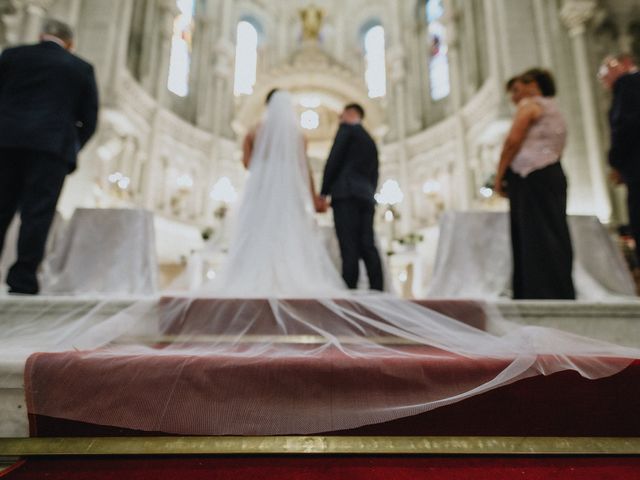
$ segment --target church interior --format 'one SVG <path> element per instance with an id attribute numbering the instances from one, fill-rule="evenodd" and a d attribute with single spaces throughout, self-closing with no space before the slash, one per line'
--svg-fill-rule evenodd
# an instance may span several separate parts
<path id="1" fill-rule="evenodd" d="M 528 328 L 554 328 L 637 351 L 640 347 L 640 275 L 629 230 L 626 186 L 611 182 L 607 160 L 611 95 L 596 77 L 603 57 L 625 53 L 640 59 L 640 3 L 631 0 L 0 0 L 0 50 L 38 41 L 43 20 L 53 17 L 70 25 L 75 33 L 75 54 L 94 65 L 100 99 L 98 130 L 78 156 L 78 169 L 66 178 L 40 270 L 42 294 L 31 299 L 0 292 L 0 339 L 32 321 L 33 332 L 74 321 L 90 330 L 118 329 L 110 338 L 126 353 L 114 379 L 140 375 L 141 396 L 98 372 L 99 355 L 72 357 L 92 342 L 71 344 L 69 350 L 50 354 L 28 336 L 11 339 L 28 346 L 0 354 L 0 478 L 107 478 L 119 469 L 122 478 L 276 478 L 493 478 L 636 478 L 640 469 L 640 356 L 614 356 L 611 375 L 591 381 L 573 371 L 548 370 L 537 376 L 527 375 L 462 401 L 353 424 L 337 427 L 262 429 L 258 420 L 245 430 L 181 427 L 179 407 L 170 423 L 129 419 L 152 409 L 155 384 L 168 381 L 152 369 L 178 369 L 160 354 L 151 367 L 126 354 L 129 335 L 145 338 L 156 334 L 139 320 L 131 332 L 120 326 L 124 316 L 158 317 L 164 332 L 146 343 L 155 348 L 188 333 L 181 346 L 238 335 L 265 336 L 264 325 L 277 316 L 262 299 L 177 306 L 162 292 L 194 290 L 218 276 L 232 237 L 234 214 L 241 203 L 249 174 L 241 163 L 244 137 L 262 120 L 267 94 L 275 88 L 291 92 L 315 185 L 319 188 L 344 106 L 355 101 L 367 111 L 362 123 L 378 145 L 380 167 L 374 224 L 388 293 L 493 334 L 506 332 L 491 316 Z M 552 71 L 557 85 L 557 103 L 566 121 L 568 138 L 561 160 L 568 184 L 566 213 L 573 246 L 576 300 L 512 300 L 508 200 L 495 193 L 493 179 L 515 110 L 504 88 L 508 79 L 534 66 Z M 415 369 L 442 382 L 454 364 L 461 378 L 499 376 L 496 357 L 467 360 L 434 354 L 428 365 L 410 363 L 403 334 L 398 372 Z M 366 364 L 356 352 L 343 364 L 331 357 L 337 379 L 342 367 L 394 385 L 379 396 L 411 395 L 410 385 L 390 381 L 383 355 Z M 204 311 L 255 318 L 251 328 L 218 330 L 203 325 Z M 339 269 L 340 253 L 331 214 L 315 214 L 318 231 Z M 243 379 L 271 375 L 250 362 L 217 386 L 243 393 Z M 294 387 L 278 384 L 282 392 L 256 392 L 247 386 L 241 409 L 249 411 Z M 2 278 L 15 259 L 18 218 L 8 232 L 0 260 Z M 206 355 L 199 350 L 186 378 L 195 392 L 211 366 L 205 365 Z M 315 351 L 312 364 L 300 374 L 323 380 L 327 358 Z M 315 332 L 310 328 L 284 332 L 304 349 Z M 61 414 L 81 399 L 98 406 L 77 416 Z M 317 304 L 292 301 L 281 308 L 297 312 L 322 308 Z M 108 390 L 126 392 L 91 401 L 94 392 Z M 344 380 L 341 387 L 355 396 L 358 380 Z M 166 304 L 180 311 L 180 320 L 167 319 Z M 184 408 L 207 408 L 206 397 Z"/>
<path id="2" fill-rule="evenodd" d="M 428 294 L 434 271 L 440 221 L 451 212 L 505 212 L 509 202 L 492 193 L 490 184 L 512 113 L 503 85 L 509 77 L 534 65 L 551 69 L 557 79 L 560 105 L 567 118 L 569 137 L 562 161 L 569 183 L 567 214 L 595 217 L 612 232 L 627 222 L 623 188 L 608 183 L 606 162 L 608 97 L 595 78 L 600 60 L 608 53 L 638 49 L 636 9 L 633 1 L 597 2 L 431 2 L 318 2 L 316 17 L 302 21 L 300 10 L 308 6 L 305 2 L 132 1 L 134 2 L 61 1 L 5 2 L 0 44 L 5 46 L 36 41 L 42 19 L 49 15 L 67 22 L 77 30 L 76 52 L 96 66 L 102 106 L 98 132 L 80 156 L 78 171 L 67 180 L 58 208 L 62 220 L 69 221 L 77 208 L 136 209 L 152 212 L 159 272 L 155 288 L 165 288 L 185 267 L 191 254 L 204 249 L 208 237 L 210 250 L 224 250 L 229 212 L 241 194 L 246 175 L 240 160 L 243 136 L 261 119 L 265 94 L 273 88 L 288 89 L 296 100 L 313 172 L 319 183 L 343 105 L 354 100 L 367 110 L 365 124 L 380 146 L 379 193 L 383 194 L 376 219 L 379 240 L 389 259 L 395 291 L 417 299 Z M 203 272 L 214 276 L 215 267 Z"/>

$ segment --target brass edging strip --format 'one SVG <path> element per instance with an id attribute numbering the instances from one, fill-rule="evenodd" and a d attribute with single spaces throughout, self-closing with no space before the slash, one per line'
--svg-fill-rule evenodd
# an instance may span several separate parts
<path id="1" fill-rule="evenodd" d="M 62 437 L 38 438 L 0 438 L 0 455 L 7 456 L 64 455 L 99 455 L 236 454 L 250 455 L 261 454 L 361 454 L 388 455 L 392 454 L 503 455 L 640 455 L 640 437 L 525 437 L 445 436 L 431 437 L 409 436 L 209 436 L 197 436 L 177 437 Z"/>
<path id="2" fill-rule="evenodd" d="M 196 334 L 184 335 L 167 335 L 124 337 L 113 344 L 143 344 L 147 345 L 183 343 L 232 343 L 236 344 L 273 343 L 313 345 L 327 343 L 327 338 L 320 335 L 227 335 Z M 339 342 L 345 344 L 368 344 L 372 343 L 392 345 L 424 345 L 412 340 L 392 336 L 352 337 L 338 336 Z"/>

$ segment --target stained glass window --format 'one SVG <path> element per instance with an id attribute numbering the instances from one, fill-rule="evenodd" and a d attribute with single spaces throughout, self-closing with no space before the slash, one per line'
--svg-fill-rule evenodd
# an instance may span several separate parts
<path id="1" fill-rule="evenodd" d="M 179 96 L 187 96 L 189 88 L 189 77 L 191 60 L 193 27 L 193 17 L 195 5 L 195 0 L 177 0 L 177 6 L 180 12 L 174 20 L 173 33 L 171 47 L 170 62 L 168 80 L 168 89 L 172 92 Z"/>
<path id="2" fill-rule="evenodd" d="M 240 21 L 237 26 L 234 87 L 234 94 L 237 95 L 253 93 L 253 87 L 256 81 L 258 34 L 256 27 L 251 23 L 247 21 Z"/>
<path id="3" fill-rule="evenodd" d="M 365 78 L 368 88 L 368 94 L 370 98 L 383 97 L 386 93 L 386 72 L 385 49 L 385 34 L 384 29 L 381 25 L 377 25 L 365 31 L 364 42 L 366 66 Z"/>
<path id="4" fill-rule="evenodd" d="M 431 96 L 433 100 L 439 100 L 448 96 L 450 92 L 448 49 L 446 31 L 446 27 L 442 22 L 444 13 L 444 9 L 442 4 L 442 0 L 427 0 L 426 5 L 426 13 L 428 29 L 429 55 L 429 75 Z"/>

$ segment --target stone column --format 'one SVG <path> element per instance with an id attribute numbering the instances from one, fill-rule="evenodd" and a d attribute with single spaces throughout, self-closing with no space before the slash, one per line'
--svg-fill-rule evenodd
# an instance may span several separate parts
<path id="1" fill-rule="evenodd" d="M 489 76 L 500 86 L 500 80 L 503 76 L 503 72 L 501 71 L 500 54 L 498 50 L 499 40 L 497 31 L 498 27 L 496 19 L 495 6 L 494 0 L 484 0 L 484 11 L 486 26 L 486 33 L 489 67 Z"/>
<path id="2" fill-rule="evenodd" d="M 407 114 L 408 128 L 408 133 L 411 134 L 421 130 L 423 114 L 423 105 L 421 101 L 423 93 L 427 90 L 422 77 L 422 67 L 426 64 L 425 59 L 427 55 L 427 44 L 421 41 L 423 31 L 418 25 L 419 21 L 415 17 L 415 10 L 414 6 L 409 7 L 405 4 L 405 10 L 403 15 L 404 21 L 409 25 L 414 25 L 414 28 L 409 28 L 404 31 L 404 40 L 407 50 L 407 57 L 411 60 L 407 62 L 407 91 L 412 101 L 408 102 L 409 109 Z"/>
<path id="3" fill-rule="evenodd" d="M 411 189 L 412 185 L 408 170 L 408 153 L 406 147 L 406 140 L 408 132 L 407 119 L 409 109 L 407 107 L 407 92 L 406 53 L 402 45 L 402 29 L 400 25 L 402 16 L 402 2 L 394 2 L 390 8 L 390 18 L 385 31 L 386 50 L 387 76 L 387 95 L 392 94 L 390 100 L 393 104 L 392 111 L 395 115 L 395 128 L 397 135 L 397 159 L 399 182 L 404 194 L 404 199 L 400 206 L 401 215 L 400 224 L 400 234 L 406 234 L 412 229 L 413 214 Z"/>
<path id="4" fill-rule="evenodd" d="M 560 13 L 561 18 L 568 30 L 572 41 L 572 48 L 575 64 L 575 69 L 579 95 L 587 157 L 594 199 L 594 212 L 602 222 L 610 222 L 612 211 L 611 199 L 608 190 L 605 172 L 604 149 L 601 140 L 595 103 L 593 78 L 595 74 L 590 68 L 585 36 L 585 25 L 593 17 L 597 5 L 595 0 L 565 0 Z"/>
<path id="5" fill-rule="evenodd" d="M 77 26 L 80 13 L 82 0 L 70 0 L 68 7 L 67 16 L 68 21 L 75 27 Z"/>
<path id="6" fill-rule="evenodd" d="M 78 24 L 78 21 L 82 0 L 56 0 L 52 4 L 49 10 L 50 15 L 65 22 L 74 27 Z"/>
<path id="7" fill-rule="evenodd" d="M 220 39 L 231 42 L 235 41 L 235 37 L 236 27 L 234 20 L 233 0 L 222 0 L 222 5 L 220 18 L 221 22 L 219 32 L 220 30 Z"/>
<path id="8" fill-rule="evenodd" d="M 233 101 L 233 95 L 231 83 L 233 80 L 233 58 L 235 50 L 233 44 L 225 38 L 221 38 L 216 45 L 216 61 L 214 69 L 215 87 L 214 93 L 211 105 L 209 106 L 212 117 L 212 130 L 215 135 L 219 136 L 223 136 L 225 132 L 224 124 L 226 113 L 230 111 L 230 105 Z"/>
<path id="9" fill-rule="evenodd" d="M 158 68 L 159 55 L 158 40 L 159 36 L 158 31 L 160 27 L 158 18 L 159 12 L 156 4 L 148 1 L 145 6 L 142 34 L 143 35 L 142 46 L 139 56 L 140 67 L 140 81 L 145 90 L 152 95 L 154 91 Z"/>
<path id="10" fill-rule="evenodd" d="M 447 35 L 450 78 L 450 99 L 454 114 L 456 145 L 457 170 L 456 182 L 459 186 L 460 192 L 457 208 L 464 210 L 469 209 L 471 204 L 471 192 L 470 171 L 468 163 L 468 152 L 462 108 L 463 107 L 462 72 L 460 65 L 459 39 L 456 22 L 458 17 L 453 0 L 444 0 L 445 15 L 444 22 L 446 27 Z"/>
<path id="11" fill-rule="evenodd" d="M 115 98 L 118 87 L 119 78 L 123 70 L 127 68 L 127 50 L 129 39 L 133 6 L 133 2 L 127 0 L 121 1 L 113 2 L 113 10 L 117 10 L 115 17 L 118 25 L 116 30 L 113 35 L 113 44 L 109 61 L 108 83 L 106 86 L 110 93 L 110 98 Z"/>
<path id="12" fill-rule="evenodd" d="M 405 55 L 401 46 L 397 44 L 394 47 L 387 49 L 386 58 L 388 66 L 388 81 L 390 89 L 393 93 L 395 120 L 395 127 L 397 134 L 397 150 L 396 148 L 399 179 L 400 185 L 404 193 L 404 199 L 400 206 L 401 214 L 400 225 L 402 234 L 407 233 L 411 230 L 413 217 L 411 186 L 411 182 L 408 170 L 408 156 L 405 143 L 407 134 L 406 116 L 406 88 Z"/>
<path id="13" fill-rule="evenodd" d="M 430 125 L 431 102 L 430 85 L 430 70 L 429 59 L 430 39 L 428 29 L 428 25 L 426 17 L 426 5 L 423 4 L 419 10 L 419 18 L 417 27 L 418 55 L 415 59 L 417 63 L 417 71 L 419 76 L 420 88 L 421 115 L 422 127 L 425 128 Z"/>
<path id="14" fill-rule="evenodd" d="M 157 105 L 150 124 L 150 134 L 148 140 L 148 161 L 146 165 L 144 193 L 144 204 L 147 209 L 154 210 L 157 204 L 158 192 L 158 181 L 164 182 L 166 167 L 161 157 L 160 145 L 161 141 L 164 107 L 168 106 L 170 98 L 167 85 L 170 61 L 171 43 L 173 32 L 173 23 L 176 16 L 179 12 L 174 0 L 159 0 L 157 13 L 159 21 L 156 32 L 159 45 L 156 51 L 156 62 L 154 66 L 156 77 L 151 87 L 152 94 L 157 100 Z M 165 211 L 168 207 L 168 202 L 165 190 Z"/>
<path id="15" fill-rule="evenodd" d="M 160 11 L 159 16 L 160 23 L 159 28 L 159 48 L 158 67 L 155 86 L 153 92 L 160 105 L 167 106 L 170 99 L 167 86 L 170 62 L 174 21 L 179 12 L 177 8 L 175 0 L 161 0 L 159 7 Z"/>
<path id="16" fill-rule="evenodd" d="M 459 46 L 458 50 L 462 57 L 462 61 L 460 65 L 466 67 L 459 72 L 463 75 L 461 79 L 463 92 L 465 100 L 471 98 L 476 92 L 480 85 L 476 83 L 478 76 L 478 57 L 479 50 L 483 46 L 477 45 L 476 38 L 475 9 L 471 4 L 467 9 L 457 12 L 461 15 L 463 24 L 459 30 L 464 33 L 464 37 L 460 36 L 461 37 L 458 41 Z M 462 55 L 463 51 L 467 55 Z"/>
<path id="17" fill-rule="evenodd" d="M 538 43 L 541 62 L 541 66 L 548 68 L 552 67 L 552 55 L 551 34 L 549 30 L 549 26 L 546 20 L 546 8 L 544 0 L 533 0 L 533 5 L 535 20 L 535 27 L 538 34 Z"/>
<path id="18" fill-rule="evenodd" d="M 488 0 L 492 3 L 493 11 L 496 14 L 495 19 L 495 23 L 496 27 L 495 34 L 497 37 L 500 57 L 505 73 L 510 75 L 514 73 L 509 46 L 508 24 L 505 1 L 510 1 L 508 0 Z"/>
<path id="19" fill-rule="evenodd" d="M 196 31 L 194 37 L 194 45 L 192 67 L 193 65 L 191 83 L 195 86 L 193 98 L 196 103 L 195 107 L 196 111 L 196 124 L 202 128 L 211 128 L 209 107 L 213 93 L 213 53 L 215 45 L 213 31 L 214 29 L 215 19 L 205 14 L 208 16 L 196 17 Z"/>
<path id="20" fill-rule="evenodd" d="M 209 157 L 206 162 L 204 171 L 202 172 L 203 184 L 203 190 L 202 208 L 200 213 L 201 217 L 206 224 L 210 225 L 213 220 L 213 216 L 212 216 L 214 208 L 213 201 L 210 196 L 211 189 L 215 183 L 218 172 L 222 163 L 221 157 L 222 155 L 222 149 L 218 138 L 212 136 L 209 147 Z"/>
<path id="21" fill-rule="evenodd" d="M 276 48 L 277 48 L 277 62 L 285 63 L 288 55 L 289 33 L 289 23 L 288 9 L 287 9 L 280 12 L 278 17 L 275 23 L 278 27 L 278 31 L 277 34 L 278 36 Z"/>
<path id="22" fill-rule="evenodd" d="M 0 0 L 0 50 L 5 47 L 17 43 L 19 40 L 20 28 L 20 14 L 18 0 Z"/>
<path id="23" fill-rule="evenodd" d="M 165 188 L 164 182 L 160 185 L 164 180 L 164 167 L 160 157 L 160 131 L 162 120 L 162 110 L 158 105 L 155 112 L 150 125 L 150 133 L 147 145 L 148 154 L 147 161 L 144 166 L 145 170 L 144 175 L 144 184 L 142 189 L 143 203 L 145 208 L 152 211 L 156 209 L 158 197 L 162 194 L 159 190 Z"/>
<path id="24" fill-rule="evenodd" d="M 335 28 L 335 55 L 337 59 L 341 62 L 346 62 L 346 49 L 345 32 L 346 30 L 345 25 L 347 20 L 346 15 L 336 15 Z"/>
<path id="25" fill-rule="evenodd" d="M 227 114 L 231 114 L 230 106 L 233 102 L 232 86 L 235 49 L 234 43 L 232 39 L 235 32 L 235 22 L 233 22 L 233 3 L 229 0 L 223 0 L 222 6 L 220 35 L 215 46 L 216 59 L 214 69 L 215 88 L 214 93 L 210 107 L 212 116 L 212 129 L 214 134 L 222 137 L 227 130 L 224 124 Z"/>
<path id="26" fill-rule="evenodd" d="M 129 135 L 122 137 L 123 146 L 117 162 L 117 170 L 121 172 L 132 180 L 133 180 L 134 163 L 134 156 L 136 152 L 136 146 L 134 136 Z M 132 183 L 129 188 L 133 188 Z"/>
<path id="27" fill-rule="evenodd" d="M 22 32 L 21 41 L 25 43 L 32 43 L 37 41 L 41 30 L 43 21 L 47 14 L 47 10 L 52 0 L 28 0 L 25 2 L 24 11 L 23 30 Z"/>

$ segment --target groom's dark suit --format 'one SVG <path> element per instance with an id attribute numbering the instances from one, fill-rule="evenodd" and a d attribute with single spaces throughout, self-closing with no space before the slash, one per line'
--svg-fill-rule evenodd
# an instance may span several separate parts
<path id="1" fill-rule="evenodd" d="M 326 164 L 321 192 L 323 196 L 331 196 L 336 232 L 341 250 L 343 278 L 349 288 L 357 288 L 359 269 L 359 259 L 363 259 L 366 267 L 371 289 L 383 290 L 383 277 L 380 256 L 375 245 L 373 227 L 375 208 L 374 196 L 378 181 L 379 169 L 378 154 L 375 142 L 360 124 L 353 125 L 342 123 L 338 131 L 332 149 Z"/>
<path id="2" fill-rule="evenodd" d="M 22 293 L 38 293 L 36 271 L 43 257 L 46 240 L 65 177 L 76 168 L 76 155 L 95 131 L 97 122 L 98 96 L 93 67 L 54 42 L 47 41 L 39 44 L 6 49 L 0 56 L 0 253 L 7 229 L 16 211 L 20 211 L 21 223 L 18 245 L 18 260 L 10 269 L 7 280 L 12 291 Z"/>

